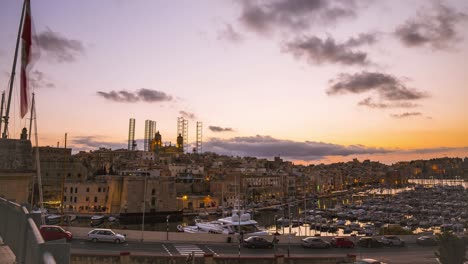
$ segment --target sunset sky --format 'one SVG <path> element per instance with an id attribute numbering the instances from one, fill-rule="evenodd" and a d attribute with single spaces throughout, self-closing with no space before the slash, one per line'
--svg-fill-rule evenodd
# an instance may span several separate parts
<path id="1" fill-rule="evenodd" d="M 334 162 L 368 158 L 388 163 L 403 160 L 449 156 L 467 157 L 468 150 L 468 1 L 390 0 L 386 1 L 316 0 L 236 1 L 232 0 L 140 1 L 109 0 L 87 1 L 31 0 L 31 7 L 40 57 L 30 71 L 31 83 L 36 94 L 40 145 L 63 144 L 64 133 L 68 132 L 69 144 L 75 151 L 95 149 L 99 147 L 127 148 L 128 118 L 136 118 L 136 138 L 143 139 L 145 119 L 155 120 L 165 142 L 175 143 L 178 116 L 189 118 L 189 142 L 195 141 L 196 121 L 203 121 L 203 150 L 222 154 L 255 156 L 269 158 L 279 155 L 285 159 L 303 163 Z M 19 0 L 0 1 L 0 91 L 7 90 L 22 4 Z M 19 78 L 15 79 L 11 117 L 10 137 L 17 138 L 21 128 L 29 121 L 19 119 Z"/>

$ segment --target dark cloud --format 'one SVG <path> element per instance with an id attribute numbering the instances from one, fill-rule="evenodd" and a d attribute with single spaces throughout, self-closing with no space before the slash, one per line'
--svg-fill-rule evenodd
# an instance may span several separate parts
<path id="1" fill-rule="evenodd" d="M 78 40 L 68 39 L 60 35 L 59 33 L 51 31 L 52 30 L 48 29 L 47 30 L 38 34 L 36 38 L 38 46 L 44 51 L 54 60 L 58 62 L 72 62 L 76 61 L 79 56 L 83 55 L 85 50 L 83 44 Z"/>
<path id="2" fill-rule="evenodd" d="M 356 16 L 356 10 L 357 6 L 354 0 L 338 0 L 334 1 L 324 0 L 288 0 L 266 1 L 261 1 L 241 0 L 241 10 L 240 21 L 249 29 L 262 34 L 268 33 L 279 28 L 296 31 L 301 31 L 309 28 L 311 24 L 318 23 L 321 25 L 332 23 L 344 18 L 348 18 Z"/>
<path id="3" fill-rule="evenodd" d="M 231 128 L 225 128 L 218 126 L 209 126 L 209 129 L 213 132 L 232 132 L 235 131 Z"/>
<path id="4" fill-rule="evenodd" d="M 78 136 L 71 139 L 71 147 L 77 150 L 84 151 L 88 150 L 92 150 L 102 148 L 109 148 L 114 149 L 127 148 L 127 143 L 111 142 L 102 140 L 102 137 L 98 136 Z"/>
<path id="5" fill-rule="evenodd" d="M 225 23 L 225 25 L 223 29 L 218 32 L 218 39 L 220 40 L 224 40 L 233 43 L 238 43 L 242 42 L 244 38 L 239 32 L 235 31 L 231 24 Z"/>
<path id="6" fill-rule="evenodd" d="M 169 101 L 173 100 L 172 96 L 168 95 L 165 93 L 160 91 L 143 88 L 137 91 L 140 100 L 147 102 L 156 102 Z"/>
<path id="7" fill-rule="evenodd" d="M 288 159 L 311 160 L 315 160 L 320 159 L 326 156 L 343 156 L 363 154 L 386 153 L 391 151 L 386 149 L 380 148 L 367 147 L 360 145 L 345 146 L 341 145 L 309 141 L 301 142 L 286 140 L 276 139 L 270 136 L 262 136 L 259 135 L 250 137 L 237 137 L 229 139 L 225 139 L 213 138 L 203 144 L 204 150 L 223 154 L 244 156 L 271 157 L 279 155 Z"/>
<path id="8" fill-rule="evenodd" d="M 407 118 L 415 116 L 422 116 L 422 113 L 420 112 L 403 112 L 405 113 L 397 114 L 391 114 L 392 117 L 401 119 L 403 118 Z"/>
<path id="9" fill-rule="evenodd" d="M 55 88 L 55 84 L 51 82 L 47 76 L 42 72 L 38 70 L 34 70 L 29 73 L 29 81 L 33 88 Z"/>
<path id="10" fill-rule="evenodd" d="M 394 33 L 400 40 L 405 45 L 409 47 L 413 47 L 429 45 L 436 49 L 443 49 L 460 40 L 459 35 L 456 29 L 458 23 L 464 21 L 468 18 L 467 14 L 455 10 L 438 2 L 431 12 L 424 10 L 418 14 L 416 18 L 407 21 L 402 25 L 398 27 Z"/>
<path id="11" fill-rule="evenodd" d="M 363 71 L 363 72 L 352 74 L 340 74 L 336 79 L 330 80 L 330 86 L 327 92 L 328 95 L 332 95 L 348 93 L 357 94 L 373 91 L 377 92 L 381 99 L 390 101 L 413 100 L 418 100 L 428 96 L 426 93 L 406 87 L 403 81 L 391 75 L 375 72 L 367 72 Z"/>
<path id="12" fill-rule="evenodd" d="M 187 119 L 193 120 L 196 119 L 196 115 L 193 113 L 185 111 L 179 111 L 179 114 L 183 117 Z"/>
<path id="13" fill-rule="evenodd" d="M 134 103 L 140 101 L 154 103 L 152 102 L 157 102 L 172 101 L 173 97 L 165 93 L 160 91 L 143 88 L 133 92 L 123 90 L 119 91 L 114 91 L 106 92 L 98 91 L 96 94 L 108 100 L 118 102 L 130 103 Z"/>
<path id="14" fill-rule="evenodd" d="M 360 106 L 365 106 L 371 108 L 385 109 L 388 108 L 412 108 L 417 107 L 420 105 L 409 102 L 394 102 L 390 103 L 376 102 L 370 97 L 368 97 L 357 103 Z"/>
<path id="15" fill-rule="evenodd" d="M 420 154 L 437 153 L 443 152 L 458 151 L 468 151 L 468 146 L 464 146 L 466 147 L 443 147 L 429 148 L 415 149 L 402 151 L 402 152 L 407 153 L 416 153 Z"/>
<path id="16" fill-rule="evenodd" d="M 305 36 L 286 43 L 283 48 L 283 51 L 293 54 L 297 58 L 305 58 L 309 63 L 313 64 L 334 63 L 346 65 L 366 65 L 370 64 L 367 53 L 362 51 L 354 50 L 354 48 L 362 45 L 375 43 L 377 40 L 377 34 L 362 34 L 355 38 L 352 38 L 343 43 L 336 43 L 333 38 L 329 37 L 323 40 L 315 36 Z"/>

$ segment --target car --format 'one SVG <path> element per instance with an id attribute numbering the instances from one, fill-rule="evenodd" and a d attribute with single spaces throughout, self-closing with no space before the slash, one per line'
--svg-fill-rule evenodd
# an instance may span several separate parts
<path id="1" fill-rule="evenodd" d="M 371 248 L 375 248 L 382 247 L 384 244 L 380 241 L 372 237 L 361 237 L 357 243 L 358 246 L 362 247 Z"/>
<path id="2" fill-rule="evenodd" d="M 388 246 L 405 246 L 405 241 L 398 237 L 399 236 L 391 235 L 386 235 L 382 237 L 380 241 L 384 244 Z"/>
<path id="3" fill-rule="evenodd" d="M 262 237 L 258 236 L 252 236 L 248 238 L 243 240 L 243 246 L 247 248 L 273 248 L 273 243 L 269 241 Z"/>
<path id="4" fill-rule="evenodd" d="M 420 236 L 422 237 L 418 237 L 416 241 L 416 244 L 422 246 L 436 246 L 437 244 L 437 243 L 436 239 L 432 236 Z"/>
<path id="5" fill-rule="evenodd" d="M 354 248 L 354 242 L 349 239 L 350 238 L 342 237 L 333 237 L 331 241 L 331 246 L 339 248 Z"/>
<path id="6" fill-rule="evenodd" d="M 361 259 L 356 261 L 352 264 L 387 264 L 378 260 L 372 259 Z"/>
<path id="7" fill-rule="evenodd" d="M 302 247 L 307 248 L 330 248 L 331 246 L 329 242 L 323 240 L 323 239 L 316 237 L 308 237 L 303 239 L 302 238 L 301 243 Z"/>
<path id="8" fill-rule="evenodd" d="M 92 241 L 93 242 L 104 241 L 118 243 L 116 244 L 122 243 L 126 241 L 126 239 L 125 235 L 115 233 L 115 232 L 110 229 L 94 229 L 88 233 L 88 240 Z"/>
<path id="9" fill-rule="evenodd" d="M 64 230 L 62 227 L 54 225 L 42 225 L 39 230 L 42 236 L 45 241 L 49 241 L 61 239 L 66 239 L 66 241 L 71 241 L 73 237 L 71 232 Z"/>

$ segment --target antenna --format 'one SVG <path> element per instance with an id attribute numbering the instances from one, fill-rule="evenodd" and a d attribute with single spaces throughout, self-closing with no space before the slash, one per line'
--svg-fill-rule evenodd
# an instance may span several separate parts
<path id="1" fill-rule="evenodd" d="M 178 117 L 177 128 L 177 136 L 181 135 L 183 138 L 183 146 L 184 152 L 188 152 L 188 120 L 187 120 L 182 117 Z"/>

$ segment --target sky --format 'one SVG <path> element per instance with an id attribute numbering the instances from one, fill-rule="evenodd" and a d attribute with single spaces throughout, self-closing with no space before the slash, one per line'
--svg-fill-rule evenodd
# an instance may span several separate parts
<path id="1" fill-rule="evenodd" d="M 75 151 L 96 149 L 100 147 L 127 148 L 129 118 L 136 118 L 136 138 L 143 139 L 145 119 L 155 120 L 164 142 L 175 144 L 177 133 L 177 116 L 189 119 L 189 142 L 195 141 L 196 121 L 203 122 L 203 151 L 211 151 L 221 154 L 271 158 L 277 155 L 300 164 L 346 161 L 356 158 L 377 160 L 386 163 L 404 160 L 468 156 L 468 76 L 466 72 L 468 57 L 468 2 L 460 0 L 445 1 L 407 0 L 378 1 L 372 0 L 281 0 L 261 1 L 225 0 L 130 1 L 116 0 L 87 1 L 31 0 L 31 10 L 35 31 L 33 50 L 39 51 L 40 57 L 29 69 L 29 83 L 36 96 L 39 145 L 64 145 L 64 133 L 69 135 L 67 145 Z M 19 0 L 0 1 L 0 92 L 8 88 L 22 4 Z M 10 137 L 17 138 L 22 127 L 28 126 L 28 119 L 19 119 L 19 82 L 18 73 L 12 95 Z M 139 139 L 138 148 L 142 149 L 143 145 Z"/>

